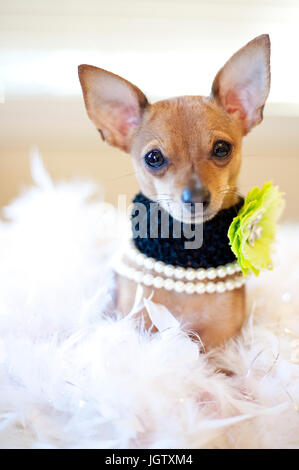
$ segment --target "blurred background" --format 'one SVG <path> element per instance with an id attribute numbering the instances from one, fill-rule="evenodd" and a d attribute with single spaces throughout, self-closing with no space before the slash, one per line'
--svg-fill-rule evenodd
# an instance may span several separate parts
<path id="1" fill-rule="evenodd" d="M 272 44 L 272 85 L 262 124 L 244 139 L 243 164 L 240 181 L 241 190 L 245 193 L 256 184 L 261 185 L 272 178 L 287 194 L 287 206 L 284 216 L 286 220 L 299 220 L 298 202 L 299 148 L 299 64 L 298 57 L 299 35 L 299 0 L 208 0 L 108 0 L 0 0 L 0 206 L 5 205 L 31 183 L 29 163 L 29 152 L 32 145 L 38 146 L 47 169 L 54 180 L 78 178 L 96 180 L 103 185 L 106 201 L 116 203 L 118 193 L 133 195 L 138 188 L 129 157 L 118 150 L 105 146 L 86 114 L 77 75 L 77 66 L 81 63 L 93 64 L 123 76 L 140 87 L 151 101 L 183 94 L 208 95 L 215 73 L 235 51 L 259 34 L 269 33 Z"/>

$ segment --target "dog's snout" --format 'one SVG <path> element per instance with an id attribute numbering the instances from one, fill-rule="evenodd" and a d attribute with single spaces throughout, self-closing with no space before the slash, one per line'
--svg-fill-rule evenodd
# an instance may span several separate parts
<path id="1" fill-rule="evenodd" d="M 195 204 L 198 203 L 202 203 L 203 205 L 203 209 L 204 209 L 209 205 L 210 201 L 210 193 L 208 189 L 201 186 L 200 187 L 194 188 L 187 188 L 183 190 L 181 197 L 182 202 L 190 205 L 189 207 L 191 211 L 195 209 Z"/>

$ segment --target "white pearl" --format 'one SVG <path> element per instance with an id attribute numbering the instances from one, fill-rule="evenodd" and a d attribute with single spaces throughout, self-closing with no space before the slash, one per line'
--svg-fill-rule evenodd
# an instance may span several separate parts
<path id="1" fill-rule="evenodd" d="M 207 271 L 207 278 L 211 280 L 215 279 L 217 275 L 216 269 L 214 268 L 208 268 Z"/>
<path id="2" fill-rule="evenodd" d="M 129 249 L 125 250 L 125 254 L 131 259 L 135 259 L 136 256 L 134 252 L 130 247 Z"/>
<path id="3" fill-rule="evenodd" d="M 152 285 L 153 281 L 153 276 L 150 274 L 146 274 L 145 276 L 144 274 L 143 282 L 145 285 L 150 286 Z"/>
<path id="4" fill-rule="evenodd" d="M 175 283 L 175 281 L 171 279 L 168 279 L 164 280 L 164 288 L 169 291 L 174 289 Z"/>
<path id="5" fill-rule="evenodd" d="M 206 286 L 206 292 L 209 293 L 214 293 L 216 291 L 216 287 L 215 283 L 209 282 Z"/>
<path id="6" fill-rule="evenodd" d="M 191 268 L 190 268 L 185 271 L 185 276 L 188 281 L 193 281 L 196 277 L 196 270 Z"/>
<path id="7" fill-rule="evenodd" d="M 185 286 L 183 282 L 181 281 L 176 281 L 174 286 L 174 290 L 179 293 L 182 293 L 184 290 Z"/>
<path id="8" fill-rule="evenodd" d="M 142 282 L 143 278 L 143 273 L 139 271 L 135 271 L 133 275 L 133 280 L 137 283 L 138 283 Z"/>
<path id="9" fill-rule="evenodd" d="M 158 273 L 162 273 L 164 269 L 164 263 L 160 261 L 156 261 L 154 264 L 154 270 Z"/>
<path id="10" fill-rule="evenodd" d="M 115 258 L 113 266 L 116 271 L 119 271 L 121 269 L 122 263 L 120 259 L 119 258 Z"/>
<path id="11" fill-rule="evenodd" d="M 126 276 L 126 274 L 123 269 L 119 266 L 117 267 L 115 267 L 115 271 L 121 276 L 127 277 Z"/>
<path id="12" fill-rule="evenodd" d="M 227 274 L 229 275 L 233 275 L 235 272 L 235 265 L 232 263 L 230 263 L 226 265 Z"/>
<path id="13" fill-rule="evenodd" d="M 196 284 L 196 291 L 198 294 L 202 294 L 205 293 L 206 289 L 205 284 L 201 282 L 200 282 Z"/>
<path id="14" fill-rule="evenodd" d="M 154 287 L 158 289 L 163 287 L 164 281 L 161 277 L 160 278 L 159 276 L 154 278 L 153 283 Z"/>
<path id="15" fill-rule="evenodd" d="M 145 258 L 143 254 L 138 254 L 136 257 L 136 264 L 140 266 L 143 265 Z"/>
<path id="16" fill-rule="evenodd" d="M 175 269 L 174 273 L 174 277 L 177 279 L 182 279 L 185 275 L 185 270 L 181 267 L 179 267 Z"/>
<path id="17" fill-rule="evenodd" d="M 221 293 L 225 292 L 226 288 L 226 287 L 224 282 L 218 282 L 216 285 L 216 291 L 217 293 Z"/>
<path id="18" fill-rule="evenodd" d="M 156 261 L 152 258 L 146 258 L 144 261 L 144 267 L 149 270 L 152 270 L 154 266 L 155 262 Z"/>
<path id="19" fill-rule="evenodd" d="M 203 268 L 198 269 L 178 267 L 171 265 L 167 265 L 161 261 L 158 261 L 141 253 L 133 246 L 129 246 L 124 253 L 125 257 L 131 258 L 137 264 L 149 270 L 153 270 L 166 276 L 166 279 L 159 276 L 154 276 L 150 274 L 146 274 L 125 264 L 120 257 L 114 260 L 114 270 L 119 274 L 138 283 L 142 282 L 143 284 L 157 288 L 164 288 L 169 291 L 174 290 L 179 293 L 183 292 L 190 294 L 196 293 L 201 294 L 206 292 L 211 293 L 215 292 L 222 293 L 227 290 L 231 291 L 244 285 L 247 278 L 241 274 L 234 278 L 223 282 L 209 282 L 206 284 L 202 282 L 193 283 L 194 279 L 203 280 L 207 278 L 211 280 L 215 279 L 216 277 L 223 278 L 242 271 L 238 263 L 236 262 L 214 268 L 203 269 Z M 183 278 L 188 279 L 186 283 L 181 281 Z M 178 279 L 178 281 L 171 279 L 171 277 Z"/>
<path id="20" fill-rule="evenodd" d="M 164 268 L 163 273 L 164 271 L 165 276 L 170 277 L 172 277 L 174 273 L 175 269 L 175 267 L 171 265 L 165 265 Z"/>
<path id="21" fill-rule="evenodd" d="M 282 295 L 281 300 L 284 302 L 289 302 L 291 299 L 291 294 L 288 292 L 286 292 Z"/>
<path id="22" fill-rule="evenodd" d="M 127 275 L 130 280 L 133 280 L 134 278 L 135 270 L 131 268 L 128 268 L 127 273 L 128 273 Z"/>
<path id="23" fill-rule="evenodd" d="M 204 280 L 206 276 L 206 271 L 202 268 L 201 268 L 197 270 L 197 274 L 196 275 L 198 280 Z"/>
<path id="24" fill-rule="evenodd" d="M 234 289 L 235 285 L 235 282 L 233 280 L 229 280 L 225 282 L 226 289 L 230 291 Z"/>
<path id="25" fill-rule="evenodd" d="M 227 275 L 227 271 L 225 267 L 223 266 L 219 266 L 218 268 L 217 266 L 216 272 L 217 270 L 217 275 L 219 278 L 223 278 Z"/>
<path id="26" fill-rule="evenodd" d="M 185 284 L 185 292 L 188 294 L 193 294 L 195 291 L 195 286 L 193 282 L 189 282 Z"/>

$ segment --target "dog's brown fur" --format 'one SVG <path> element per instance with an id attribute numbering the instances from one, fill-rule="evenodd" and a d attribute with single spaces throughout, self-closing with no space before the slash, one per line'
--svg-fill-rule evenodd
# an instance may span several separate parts
<path id="1" fill-rule="evenodd" d="M 210 219 L 221 209 L 229 207 L 237 202 L 237 180 L 241 163 L 241 146 L 243 136 L 262 120 L 262 111 L 269 92 L 270 80 L 270 43 L 268 35 L 262 35 L 250 42 L 233 56 L 218 73 L 214 81 L 210 97 L 184 96 L 149 104 L 143 93 L 136 87 L 122 78 L 109 72 L 87 65 L 79 66 L 79 75 L 88 114 L 107 142 L 131 154 L 141 190 L 151 200 L 157 201 L 177 219 L 177 214 L 169 201 L 180 205 L 182 191 L 197 182 L 209 190 L 211 197 L 210 203 L 204 213 L 204 220 Z M 239 331 L 245 318 L 245 288 L 219 294 L 181 294 L 160 289 L 154 290 L 153 300 L 164 305 L 179 318 L 188 330 L 195 330 L 201 337 L 206 349 L 219 345 Z M 136 284 L 123 278 L 118 277 L 118 307 L 125 315 L 129 312 L 133 302 Z M 143 156 L 153 149 L 159 149 L 169 159 L 170 165 L 158 171 L 150 171 L 144 163 Z M 227 141 L 233 146 L 231 156 L 223 161 L 213 158 L 211 150 L 215 141 L 220 139 Z M 153 288 L 146 287 L 145 296 L 152 294 Z"/>

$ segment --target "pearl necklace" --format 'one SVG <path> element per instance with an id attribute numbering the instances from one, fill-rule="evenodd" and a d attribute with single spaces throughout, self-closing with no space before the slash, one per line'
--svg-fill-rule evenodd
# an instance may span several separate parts
<path id="1" fill-rule="evenodd" d="M 247 279 L 242 275 L 238 275 L 233 279 L 217 282 L 210 281 L 216 278 L 223 278 L 240 273 L 241 270 L 237 262 L 231 263 L 224 266 L 218 266 L 217 268 L 199 269 L 176 267 L 148 257 L 137 250 L 131 242 L 125 250 L 125 256 L 139 266 L 142 270 L 136 269 L 126 264 L 121 257 L 117 258 L 114 264 L 114 268 L 117 273 L 137 283 L 141 283 L 147 286 L 152 286 L 158 289 L 163 288 L 169 291 L 174 290 L 175 292 L 188 294 L 221 293 L 242 287 Z M 154 271 L 167 277 L 166 279 L 143 271 L 145 270 Z M 210 282 L 201 282 L 204 280 L 209 280 Z M 199 282 L 191 282 L 198 279 Z M 185 279 L 190 282 L 181 281 Z"/>

